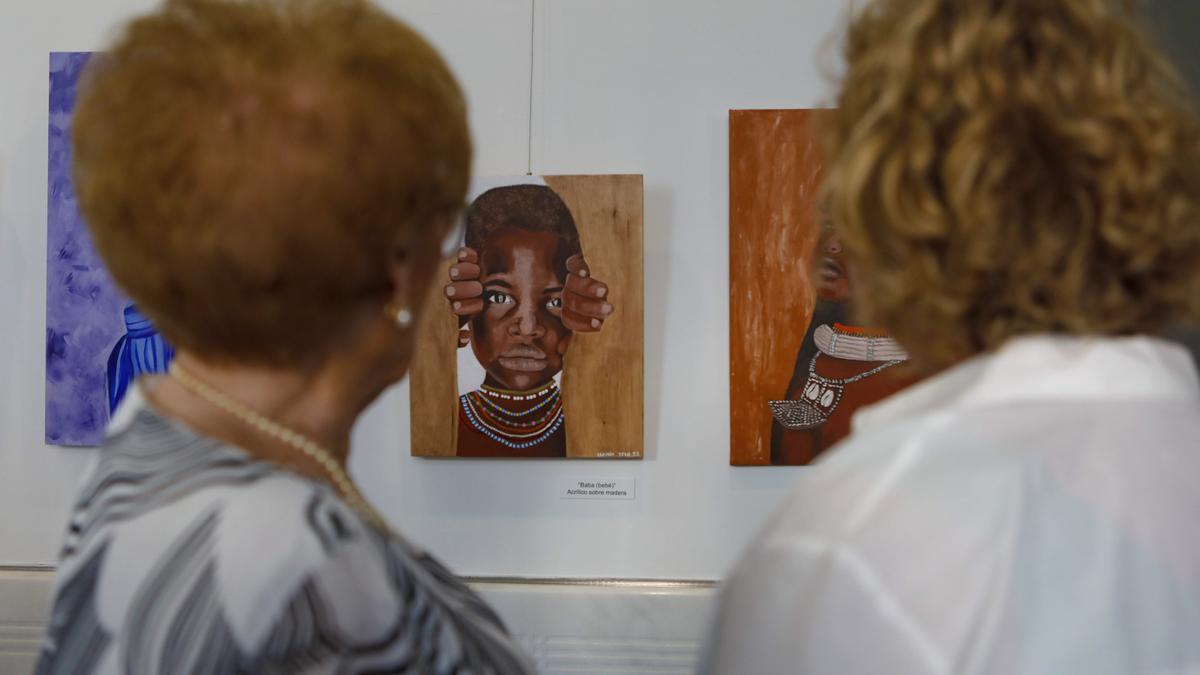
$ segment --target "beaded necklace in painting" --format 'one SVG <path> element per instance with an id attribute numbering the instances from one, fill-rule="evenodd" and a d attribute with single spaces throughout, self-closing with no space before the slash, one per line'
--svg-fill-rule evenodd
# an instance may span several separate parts
<path id="1" fill-rule="evenodd" d="M 538 390 L 530 392 L 514 392 L 485 386 L 460 397 L 460 403 L 467 420 L 474 429 L 494 441 L 512 449 L 523 449 L 537 445 L 545 441 L 561 428 L 564 418 L 560 393 L 556 385 L 552 382 Z M 542 399 L 532 406 L 523 410 L 510 410 L 503 404 L 507 401 L 531 401 Z"/>
<path id="2" fill-rule="evenodd" d="M 835 323 L 833 327 L 823 324 L 814 330 L 814 341 L 818 349 L 811 360 L 799 400 L 781 400 L 767 401 L 773 416 L 786 430 L 813 429 L 824 424 L 839 404 L 846 385 L 875 375 L 908 359 L 908 355 L 902 347 L 884 333 Z M 816 373 L 816 366 L 821 354 L 845 360 L 884 363 L 849 378 L 827 378 Z"/>
<path id="3" fill-rule="evenodd" d="M 881 361 L 906 360 L 908 356 L 905 350 L 897 343 L 885 334 L 835 323 L 832 327 L 826 324 L 817 327 L 814 332 L 814 342 L 821 352 L 836 358 L 858 361 Z"/>
<path id="4" fill-rule="evenodd" d="M 558 391 L 556 383 L 552 380 L 538 389 L 527 391 L 515 391 L 492 387 L 485 384 L 481 385 L 479 391 L 491 398 L 506 400 L 523 401 L 546 397 L 552 394 L 557 395 Z"/>

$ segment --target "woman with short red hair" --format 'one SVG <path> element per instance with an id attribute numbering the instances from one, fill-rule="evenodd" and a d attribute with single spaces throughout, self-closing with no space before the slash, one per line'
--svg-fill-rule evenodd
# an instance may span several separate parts
<path id="1" fill-rule="evenodd" d="M 363 0 L 168 0 L 162 8 L 132 22 L 109 51 L 93 60 L 74 120 L 75 181 L 83 213 L 112 275 L 177 350 L 169 375 L 139 380 L 117 413 L 71 518 L 38 673 L 528 673 L 531 668 L 494 613 L 471 590 L 426 553 L 395 534 L 359 493 L 345 468 L 353 424 L 366 406 L 408 371 L 417 319 L 467 189 L 471 148 L 462 93 L 444 61 L 421 37 Z"/>

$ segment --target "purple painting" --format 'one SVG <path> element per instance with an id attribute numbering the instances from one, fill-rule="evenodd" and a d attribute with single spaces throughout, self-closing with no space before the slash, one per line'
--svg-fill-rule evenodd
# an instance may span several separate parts
<path id="1" fill-rule="evenodd" d="M 77 204 L 71 178 L 70 126 L 79 77 L 91 54 L 70 52 L 49 55 L 48 230 L 46 357 L 46 443 L 60 445 L 99 445 L 109 418 L 135 377 L 143 372 L 164 372 L 173 352 L 115 286 L 95 250 Z"/>

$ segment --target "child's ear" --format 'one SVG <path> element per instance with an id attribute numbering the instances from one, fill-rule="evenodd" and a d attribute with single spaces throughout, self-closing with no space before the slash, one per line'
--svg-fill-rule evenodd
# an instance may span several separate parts
<path id="1" fill-rule="evenodd" d="M 471 332 L 470 325 L 468 323 L 458 331 L 458 348 L 463 348 L 469 345 L 471 340 Z"/>
<path id="2" fill-rule="evenodd" d="M 560 356 L 565 355 L 570 345 L 571 339 L 572 341 L 573 334 L 570 334 L 560 339 L 557 345 L 557 351 Z"/>

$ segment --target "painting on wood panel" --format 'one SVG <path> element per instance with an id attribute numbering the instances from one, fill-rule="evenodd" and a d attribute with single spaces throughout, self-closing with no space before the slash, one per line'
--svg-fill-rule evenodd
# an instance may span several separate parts
<path id="1" fill-rule="evenodd" d="M 819 202 L 822 160 L 815 134 L 823 116 L 836 113 L 828 110 L 733 110 L 729 116 L 730 160 L 731 461 L 735 465 L 807 465 L 847 435 L 854 411 L 878 401 L 913 382 L 903 364 L 908 356 L 883 330 L 853 324 L 852 285 L 836 229 Z"/>
<path id="2" fill-rule="evenodd" d="M 71 177 L 71 151 L 70 130 L 80 76 L 92 55 L 86 52 L 56 52 L 49 55 L 49 90 L 46 359 L 45 441 L 57 445 L 100 445 L 110 416 L 139 374 L 164 372 L 174 352 L 113 282 L 95 249 L 78 207 Z"/>
<path id="3" fill-rule="evenodd" d="M 636 175 L 585 175 L 479 179 L 473 184 L 463 226 L 463 244 L 432 290 L 418 328 L 417 358 L 411 370 L 411 446 L 413 455 L 428 457 L 640 458 L 643 454 L 643 357 L 642 178 Z"/>

